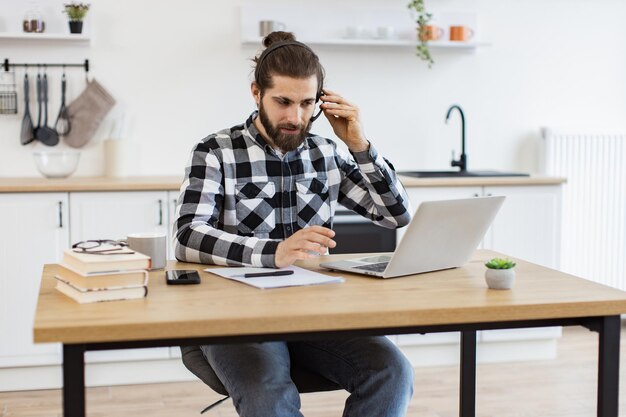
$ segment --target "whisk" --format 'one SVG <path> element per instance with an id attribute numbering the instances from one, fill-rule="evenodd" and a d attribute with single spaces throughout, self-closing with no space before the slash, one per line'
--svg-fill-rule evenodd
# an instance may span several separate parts
<path id="1" fill-rule="evenodd" d="M 17 114 L 18 110 L 17 105 L 17 101 L 16 80 L 14 71 L 2 71 L 0 74 L 0 114 Z"/>

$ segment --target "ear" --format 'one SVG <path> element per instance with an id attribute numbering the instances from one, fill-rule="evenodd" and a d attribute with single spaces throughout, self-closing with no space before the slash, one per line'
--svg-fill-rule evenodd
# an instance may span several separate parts
<path id="1" fill-rule="evenodd" d="M 252 82 L 251 85 L 251 92 L 254 99 L 257 105 L 258 106 L 261 100 L 261 93 L 259 88 L 256 82 Z"/>

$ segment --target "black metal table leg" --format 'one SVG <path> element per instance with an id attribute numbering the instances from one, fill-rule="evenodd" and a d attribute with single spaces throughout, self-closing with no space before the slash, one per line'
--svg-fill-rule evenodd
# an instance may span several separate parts
<path id="1" fill-rule="evenodd" d="M 63 403 L 64 417 L 85 417 L 85 392 L 84 369 L 84 359 L 85 345 L 63 345 Z"/>
<path id="2" fill-rule="evenodd" d="M 475 417 L 476 389 L 476 330 L 465 330 L 461 332 L 460 382 L 460 402 L 459 411 L 461 417 Z"/>
<path id="3" fill-rule="evenodd" d="M 620 343 L 620 331 L 621 323 L 620 316 L 607 316 L 599 319 L 598 327 L 599 339 L 598 381 L 597 417 L 618 417 L 619 385 L 619 365 Z"/>

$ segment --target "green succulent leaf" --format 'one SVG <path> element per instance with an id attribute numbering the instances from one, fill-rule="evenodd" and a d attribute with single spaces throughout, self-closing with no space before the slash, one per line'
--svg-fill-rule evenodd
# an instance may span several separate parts
<path id="1" fill-rule="evenodd" d="M 70 21 L 82 21 L 90 8 L 90 4 L 86 3 L 76 2 L 72 2 L 64 4 L 64 11 L 67 15 Z"/>
<path id="2" fill-rule="evenodd" d="M 485 263 L 486 267 L 490 269 L 510 269 L 516 266 L 516 263 L 508 259 L 498 258 L 494 258 Z"/>

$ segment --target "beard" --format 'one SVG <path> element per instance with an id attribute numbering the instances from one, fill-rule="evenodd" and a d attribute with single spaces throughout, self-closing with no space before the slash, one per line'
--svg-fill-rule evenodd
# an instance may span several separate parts
<path id="1" fill-rule="evenodd" d="M 262 101 L 259 104 L 259 119 L 267 134 L 274 144 L 281 149 L 284 153 L 294 150 L 304 142 L 311 128 L 312 123 L 310 120 L 306 125 L 302 124 L 297 124 L 285 123 L 274 126 L 270 120 L 263 106 Z M 281 129 L 299 129 L 294 133 L 285 133 L 281 132 Z"/>

